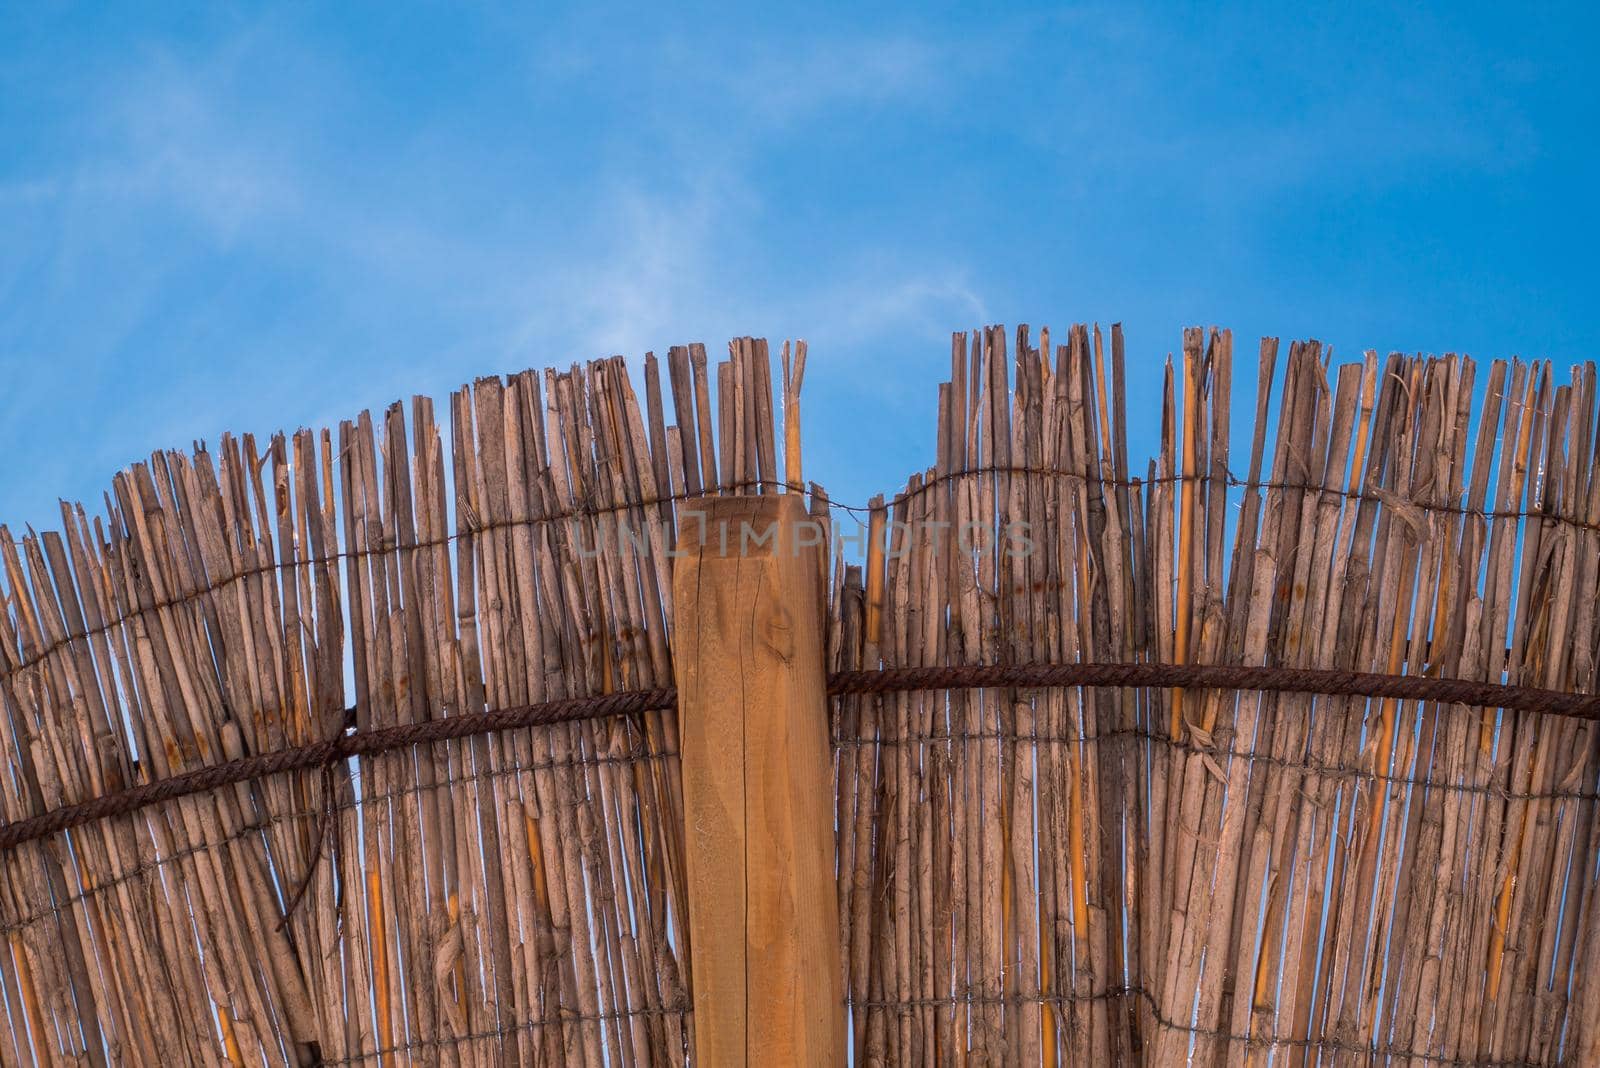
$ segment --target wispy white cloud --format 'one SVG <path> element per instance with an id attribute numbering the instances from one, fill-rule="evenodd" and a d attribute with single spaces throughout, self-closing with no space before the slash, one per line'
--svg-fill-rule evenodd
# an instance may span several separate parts
<path id="1" fill-rule="evenodd" d="M 871 34 L 859 37 L 808 42 L 791 49 L 763 48 L 738 56 L 735 62 L 711 65 L 714 76 L 760 123 L 783 124 L 834 108 L 899 103 L 915 98 L 930 103 L 933 97 L 942 97 L 948 86 L 948 51 L 929 40 L 897 34 Z"/>
<path id="2" fill-rule="evenodd" d="M 204 226 L 213 239 L 227 244 L 258 227 L 266 227 L 302 209 L 306 180 L 296 172 L 293 145 L 274 145 L 258 131 L 244 130 L 206 83 L 211 79 L 180 69 L 168 67 L 109 111 L 108 118 L 120 135 L 118 150 L 107 160 L 90 165 L 80 177 L 84 192 L 157 203 L 182 213 Z"/>
<path id="3" fill-rule="evenodd" d="M 823 296 L 832 330 L 844 335 L 874 337 L 889 333 L 933 340 L 946 339 L 953 325 L 982 325 L 989 318 L 985 302 L 965 269 L 927 265 L 917 268 L 904 263 L 888 270 L 865 269 L 848 284 L 831 287 Z"/>
<path id="4" fill-rule="evenodd" d="M 1472 62 L 1448 78 L 1439 57 L 1403 69 L 1328 46 L 1348 69 L 1327 71 L 1264 33 L 1236 47 L 1237 25 L 1171 25 L 1131 9 L 1092 8 L 971 23 L 771 26 L 661 23 L 626 35 L 581 11 L 564 24 L 484 26 L 511 57 L 508 68 L 412 72 L 401 59 L 374 60 L 308 17 L 236 18 L 210 39 L 131 46 L 102 74 L 78 74 L 59 145 L 0 172 L 0 350 L 29 362 L 0 403 L 0 447 L 18 448 L 69 414 L 68 394 L 105 412 L 95 436 L 118 459 L 222 429 L 334 418 L 415 388 L 437 389 L 477 373 L 755 332 L 808 336 L 818 372 L 811 381 L 882 401 L 909 367 L 936 372 L 951 327 L 970 327 L 1067 292 L 1113 314 L 1214 303 L 1226 264 L 1255 257 L 1252 292 L 1276 286 L 1287 256 L 1246 232 L 1265 206 L 1354 187 L 1528 152 L 1533 137 L 1515 106 L 1480 102 L 1454 79 L 1482 79 Z M 109 454 L 84 452 L 45 477 L 18 466 L 0 472 L 0 503 L 97 485 Z M 1183 244 L 1208 248 L 1207 270 L 1189 270 Z M 446 55 L 452 42 L 427 42 L 411 56 Z"/>
<path id="5" fill-rule="evenodd" d="M 0 216 L 42 210 L 54 235 L 50 314 L 97 293 L 93 327 L 41 331 L 77 346 L 69 358 L 90 373 L 91 403 L 108 411 L 96 435 L 102 445 L 35 477 L 15 468 L 0 481 L 0 497 L 28 516 L 58 492 L 90 494 L 115 465 L 160 447 L 233 430 L 331 421 L 417 388 L 436 390 L 484 371 L 571 360 L 754 332 L 827 335 L 865 346 L 878 337 L 937 334 L 953 315 L 981 317 L 982 303 L 958 267 L 894 248 L 840 258 L 825 272 L 813 268 L 810 248 L 765 248 L 760 237 L 783 206 L 765 200 L 753 170 L 767 146 L 794 126 L 838 110 L 921 98 L 937 90 L 940 49 L 916 37 L 868 34 L 779 48 L 763 43 L 702 65 L 683 55 L 678 70 L 702 72 L 702 92 L 734 103 L 721 127 L 660 117 L 655 143 L 668 153 L 665 171 L 627 152 L 578 164 L 558 212 L 508 213 L 506 226 L 457 202 L 474 191 L 351 167 L 340 116 L 281 106 L 261 77 L 281 53 L 294 54 L 295 99 L 342 99 L 342 114 L 360 114 L 363 104 L 348 97 L 359 80 L 279 23 L 252 23 L 202 52 L 135 49 L 126 68 L 85 84 L 81 137 L 73 153 L 0 186 Z M 243 324 L 226 291 L 275 278 L 299 296 L 277 316 L 261 307 Z M 484 173 L 517 173 L 491 146 L 445 140 L 439 152 L 475 150 Z M 12 436 L 40 423 L 7 403 Z M 569 55 L 565 78 L 592 76 L 581 58 Z M 40 362 L 37 389 L 46 392 L 49 364 Z M 530 205 L 550 191 L 531 187 Z"/>
<path id="6" fill-rule="evenodd" d="M 680 340 L 699 323 L 727 321 L 734 303 L 751 295 L 735 284 L 716 254 L 723 237 L 747 223 L 755 209 L 737 174 L 720 168 L 701 170 L 687 187 L 664 192 L 626 181 L 611 183 L 593 202 L 594 218 L 586 228 L 586 244 L 576 255 L 534 265 L 521 286 L 545 298 L 521 314 L 516 333 L 520 348 L 554 333 L 570 335 L 571 344 L 592 347 L 594 354 L 636 352 L 669 339 Z"/>

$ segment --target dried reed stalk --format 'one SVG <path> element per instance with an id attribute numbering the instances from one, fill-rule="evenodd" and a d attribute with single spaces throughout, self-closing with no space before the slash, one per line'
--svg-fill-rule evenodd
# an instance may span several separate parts
<path id="1" fill-rule="evenodd" d="M 802 492 L 831 546 L 823 570 L 829 667 L 1090 661 L 1232 663 L 1455 676 L 1593 693 L 1600 681 L 1600 423 L 1592 364 L 1561 380 L 1551 365 L 1376 354 L 1339 366 L 1318 342 L 1261 343 L 1245 477 L 1232 474 L 1232 336 L 1192 328 L 1163 377 L 1129 386 L 1124 335 L 1076 325 L 1063 336 L 994 327 L 952 337 L 950 379 L 937 388 L 934 463 L 857 519 L 804 479 L 799 412 L 807 349 L 740 338 L 713 369 L 702 345 L 675 346 L 634 380 L 620 358 L 473 382 L 451 395 L 444 427 L 427 397 L 327 429 L 158 454 L 118 475 L 99 515 L 64 504 L 62 532 L 0 532 L 0 818 L 11 820 L 235 756 L 312 742 L 357 729 L 666 683 L 671 674 L 671 555 L 687 498 L 712 493 Z M 1583 1064 L 1600 1061 L 1599 731 L 1577 719 L 1394 700 L 1139 689 L 919 692 L 839 699 L 834 718 L 839 935 L 854 1064 Z M 0 1064 L 608 1065 L 690 1063 L 691 1005 L 676 714 L 656 713 L 457 740 L 167 802 L 0 853 Z M 1130 404 L 1157 448 L 1142 474 L 1130 476 Z"/>

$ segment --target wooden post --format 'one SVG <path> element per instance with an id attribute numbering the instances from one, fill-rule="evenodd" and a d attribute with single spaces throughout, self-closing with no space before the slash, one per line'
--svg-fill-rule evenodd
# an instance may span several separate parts
<path id="1" fill-rule="evenodd" d="M 844 991 L 839 957 L 832 791 L 817 554 L 822 537 L 795 494 L 700 499 L 684 511 L 674 576 L 675 672 L 679 690 L 696 1062 L 700 1067 L 844 1065 Z"/>

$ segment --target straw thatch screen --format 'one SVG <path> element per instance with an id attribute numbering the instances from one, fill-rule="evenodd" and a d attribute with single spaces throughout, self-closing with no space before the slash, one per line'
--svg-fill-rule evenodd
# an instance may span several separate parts
<path id="1" fill-rule="evenodd" d="M 1235 376 L 1228 334 L 1188 332 L 1161 411 L 1126 411 L 1121 334 L 1076 329 L 1063 345 L 992 329 L 954 339 L 951 382 L 938 388 L 937 461 L 893 499 L 857 514 L 794 482 L 800 364 L 774 373 L 765 343 L 741 339 L 709 373 L 701 348 L 671 351 L 667 392 L 648 357 L 641 404 L 621 360 L 475 382 L 438 415 L 427 398 L 324 431 L 161 454 L 118 475 L 101 513 L 64 507 L 62 534 L 0 533 L 6 611 L 0 613 L 0 815 L 7 823 L 237 757 L 385 727 L 563 698 L 671 684 L 670 550 L 684 500 L 704 492 L 804 492 L 847 549 L 828 572 L 830 667 L 1100 661 L 1318 667 L 1596 691 L 1600 538 L 1595 368 L 1396 356 L 1330 368 L 1317 344 L 1262 343 L 1259 373 Z M 834 700 L 840 931 L 854 1064 L 1589 1065 L 1600 1063 L 1598 740 L 1590 719 L 1476 706 L 1255 691 L 1045 688 L 902 693 Z M 693 1059 L 677 723 L 671 710 L 488 733 L 238 783 L 99 819 L 0 850 L 0 1064 L 679 1065 Z M 1255 410 L 1251 440 L 1229 441 L 1236 378 Z M 1130 425 L 1160 448 L 1148 465 L 1129 458 Z"/>

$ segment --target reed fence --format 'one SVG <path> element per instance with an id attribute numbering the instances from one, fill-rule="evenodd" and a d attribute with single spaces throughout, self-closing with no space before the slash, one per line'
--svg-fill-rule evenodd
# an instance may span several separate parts
<path id="1" fill-rule="evenodd" d="M 861 1065 L 1600 1065 L 1599 716 L 1600 434 L 1592 363 L 1559 380 L 1551 364 L 1389 355 L 1336 366 L 1317 342 L 1261 342 L 1249 446 L 1234 450 L 1232 335 L 1191 328 L 1165 369 L 1157 456 L 1132 467 L 1123 334 L 1075 326 L 1064 339 L 995 327 L 953 337 L 950 380 L 937 388 L 936 460 L 892 498 L 847 507 L 803 479 L 798 411 L 806 348 L 738 338 L 714 367 L 698 344 L 644 358 L 642 404 L 621 358 L 478 381 L 452 394 L 443 426 L 426 397 L 326 429 L 161 453 L 116 475 L 100 514 L 63 504 L 61 532 L 0 532 L 0 934 L 0 1065 L 682 1065 L 694 1061 L 683 796 L 673 684 L 672 548 L 703 495 L 797 493 L 835 551 L 825 567 L 840 954 L 850 1063 Z"/>

